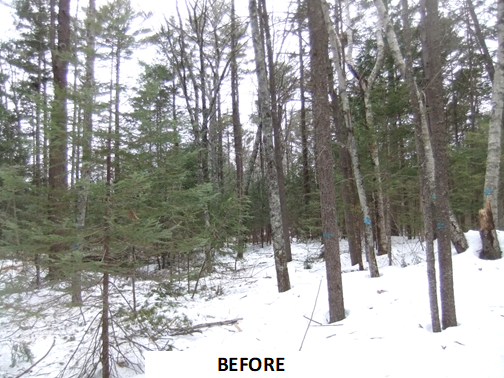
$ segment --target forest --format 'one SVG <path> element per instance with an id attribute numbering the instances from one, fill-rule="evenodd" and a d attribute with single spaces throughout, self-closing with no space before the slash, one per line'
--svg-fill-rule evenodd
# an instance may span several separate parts
<path id="1" fill-rule="evenodd" d="M 103 378 L 114 376 L 114 326 L 125 310 L 131 318 L 151 317 L 136 294 L 136 283 L 159 279 L 158 295 L 193 297 L 206 287 L 200 283 L 219 268 L 222 255 L 233 259 L 236 268 L 251 246 L 272 246 L 276 285 L 279 294 L 292 289 L 288 266 L 292 259 L 292 243 L 321 242 L 320 258 L 324 261 L 329 309 L 328 324 L 345 319 L 340 241 L 347 243 L 351 267 L 380 278 L 379 258 L 393 266 L 392 238 L 418 239 L 425 250 L 432 329 L 435 333 L 457 325 L 453 281 L 452 257 L 470 248 L 464 233 L 476 229 L 481 239 L 480 259 L 497 260 L 503 257 L 496 230 L 503 229 L 502 133 L 504 96 L 504 0 L 292 0 L 284 3 L 264 0 L 172 0 L 163 16 L 136 8 L 130 0 L 85 1 L 55 0 L 7 0 L 0 2 L 12 12 L 15 34 L 0 37 L 0 272 L 1 276 L 20 262 L 24 271 L 0 284 L 0 296 L 52 287 L 70 307 L 83 309 L 93 289 L 100 334 L 93 339 L 97 350 L 79 364 L 93 367 L 90 377 L 100 364 Z M 112 296 L 118 277 L 131 283 L 130 309 L 112 310 Z M 195 332 L 188 319 L 178 319 L 171 327 L 182 333 Z"/>

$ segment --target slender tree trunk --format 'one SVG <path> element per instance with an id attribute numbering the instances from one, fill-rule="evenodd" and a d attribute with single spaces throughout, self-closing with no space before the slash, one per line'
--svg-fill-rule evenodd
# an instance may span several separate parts
<path id="1" fill-rule="evenodd" d="M 102 378 L 110 378 L 111 373 L 110 360 L 109 323 L 110 323 L 109 314 L 109 273 L 111 256 L 110 243 L 111 239 L 110 235 L 111 209 L 111 196 L 112 174 L 112 124 L 109 123 L 107 142 L 106 171 L 106 184 L 104 237 L 103 242 L 103 262 L 104 266 L 102 288 L 102 331 L 101 335 L 102 347 L 101 359 L 102 367 Z"/>
<path id="2" fill-rule="evenodd" d="M 123 46 L 122 45 L 122 38 L 118 36 L 116 49 L 115 54 L 115 81 L 114 90 L 115 94 L 114 103 L 114 173 L 113 177 L 115 182 L 119 181 L 121 176 L 120 155 L 120 142 L 121 138 L 120 129 L 120 104 L 121 86 L 120 79 L 121 59 Z"/>
<path id="3" fill-rule="evenodd" d="M 261 141 L 262 137 L 262 122 L 258 125 L 254 142 L 254 146 L 252 150 L 252 154 L 249 160 L 247 172 L 245 179 L 244 195 L 248 195 L 249 189 L 257 159 L 257 156 L 260 150 Z"/>
<path id="4" fill-rule="evenodd" d="M 489 129 L 487 157 L 484 192 L 484 206 L 489 209 L 493 217 L 494 230 L 490 230 L 482 227 L 482 231 L 483 248 L 480 256 L 487 259 L 497 259 L 502 257 L 502 253 L 495 228 L 499 223 L 500 218 L 499 211 L 499 191 L 502 149 L 502 127 L 504 95 L 504 0 L 498 0 L 497 5 L 497 33 L 498 41 L 497 62 L 494 75 L 492 99 L 492 110 Z M 480 218 L 483 225 L 484 220 L 480 213 Z"/>
<path id="5" fill-rule="evenodd" d="M 109 275 L 107 263 L 105 262 L 105 270 L 103 274 L 102 293 L 102 331 L 101 335 L 102 347 L 101 359 L 102 369 L 102 378 L 109 378 L 111 373 L 110 362 L 110 354 L 109 331 L 109 282 Z M 104 262 L 109 260 L 110 246 L 110 237 L 107 235 L 104 242 Z M 110 220 L 106 219 L 106 223 Z"/>
<path id="6" fill-rule="evenodd" d="M 373 243 L 373 239 L 370 213 L 368 203 L 364 189 L 363 181 L 362 177 L 355 138 L 353 132 L 349 103 L 346 88 L 346 79 L 344 76 L 341 65 L 341 44 L 329 16 L 328 5 L 326 1 L 322 0 L 322 5 L 323 15 L 328 33 L 333 55 L 333 63 L 335 66 L 338 78 L 339 91 L 342 103 L 342 107 L 344 122 L 348 132 L 348 146 L 350 155 L 360 203 L 364 218 L 365 227 L 364 231 L 365 235 L 365 244 L 366 254 L 369 266 L 370 277 L 378 277 L 380 276 L 376 260 Z"/>
<path id="7" fill-rule="evenodd" d="M 65 203 L 64 198 L 68 187 L 67 178 L 68 174 L 67 167 L 67 119 L 67 85 L 68 63 L 70 51 L 70 0 L 59 0 L 57 35 L 58 43 L 56 48 L 53 43 L 52 59 L 54 86 L 54 97 L 51 112 L 52 121 L 49 136 L 49 201 L 50 205 L 49 220 L 56 223 L 61 221 L 65 211 Z M 59 254 L 63 251 L 64 245 L 57 243 L 51 247 L 51 257 L 55 260 L 59 258 Z M 59 276 L 54 260 L 49 269 L 49 277 Z M 54 6 L 51 10 L 53 22 L 52 31 L 53 41 L 55 24 L 54 15 Z"/>
<path id="8" fill-rule="evenodd" d="M 328 35 L 322 11 L 322 5 L 320 0 L 307 0 L 311 50 L 310 49 L 311 65 L 314 131 L 315 135 L 316 165 L 319 186 L 325 261 L 329 299 L 329 322 L 332 323 L 345 318 L 339 244 L 339 232 L 337 222 L 335 205 L 336 201 L 333 166 L 334 162 L 331 143 L 330 120 L 330 108 L 328 99 L 329 83 Z"/>
<path id="9" fill-rule="evenodd" d="M 390 31 L 388 17 L 382 10 L 381 5 L 378 11 L 381 19 L 386 29 L 389 42 L 393 47 L 394 53 L 394 59 L 399 67 L 404 67 L 400 70 L 406 78 L 409 87 L 410 99 L 415 115 L 415 133 L 416 147 L 420 169 L 420 176 L 424 229 L 425 236 L 428 284 L 432 326 L 434 332 L 441 332 L 441 327 L 439 316 L 434 248 L 433 245 L 434 234 L 433 225 L 433 211 L 434 207 L 433 200 L 435 197 L 432 178 L 430 176 L 427 159 L 427 152 L 423 143 L 427 143 L 423 137 L 420 124 L 425 121 L 425 116 L 422 112 L 423 103 L 419 102 L 418 94 L 418 90 L 411 71 L 411 37 L 408 16 L 409 11 L 407 1 L 403 0 L 403 26 L 405 30 L 406 48 L 406 63 L 402 58 L 394 34 Z"/>
<path id="10" fill-rule="evenodd" d="M 480 26 L 479 20 L 478 20 L 472 0 L 466 0 L 467 7 L 472 20 L 474 25 L 474 32 L 480 46 L 481 51 L 484 58 L 485 67 L 491 81 L 494 82 L 494 77 L 495 71 L 492 58 L 491 57 L 486 44 L 485 39 Z"/>
<path id="11" fill-rule="evenodd" d="M 270 215 L 271 223 L 273 234 L 273 245 L 277 275 L 278 289 L 280 293 L 290 289 L 290 283 L 287 265 L 287 259 L 284 242 L 280 200 L 279 195 L 278 178 L 273 141 L 272 113 L 266 68 L 265 56 L 261 40 L 258 19 L 257 4 L 255 0 L 249 0 L 249 9 L 251 20 L 256 66 L 256 70 L 259 87 L 259 106 L 263 131 L 263 139 L 267 169 L 267 181 L 269 197 Z"/>
<path id="12" fill-rule="evenodd" d="M 416 132 L 421 140 L 416 140 L 424 145 L 423 149 L 425 154 L 425 166 L 427 179 L 432 191 L 434 191 L 435 183 L 435 173 L 434 160 L 425 110 L 425 105 L 423 102 L 423 96 L 419 90 L 412 73 L 407 71 L 411 70 L 410 64 L 407 67 L 400 50 L 396 35 L 384 4 L 382 0 L 373 0 L 376 7 L 387 37 L 387 41 L 392 53 L 393 58 L 399 70 L 408 83 L 411 104 L 417 115 L 417 125 L 419 128 Z M 464 251 L 468 248 L 468 244 L 453 213 L 450 218 L 452 241 L 459 253 Z"/>
<path id="13" fill-rule="evenodd" d="M 304 58 L 304 54 L 302 34 L 302 20 L 300 16 L 298 20 L 298 30 L 299 52 L 299 63 L 300 99 L 301 104 L 300 113 L 300 125 L 302 149 L 303 189 L 305 207 L 309 204 L 311 191 L 310 184 L 310 176 L 308 156 L 308 142 L 307 131 L 305 95 Z M 298 0 L 298 12 L 301 8 L 301 0 Z"/>
<path id="14" fill-rule="evenodd" d="M 453 280 L 450 228 L 449 206 L 448 159 L 447 152 L 448 136 L 444 114 L 443 83 L 442 85 L 441 42 L 440 23 L 438 11 L 438 0 L 421 0 L 421 6 L 422 24 L 423 28 L 422 35 L 422 49 L 425 80 L 427 84 L 425 89 L 426 107 L 432 138 L 435 161 L 435 209 L 435 220 L 437 235 L 439 263 L 440 269 L 440 284 L 442 323 L 443 330 L 449 327 L 457 326 Z"/>
<path id="15" fill-rule="evenodd" d="M 346 236 L 348 241 L 350 257 L 352 266 L 358 265 L 360 270 L 364 270 L 362 258 L 362 250 L 360 240 L 360 236 L 357 217 L 355 208 L 357 205 L 355 196 L 354 183 L 351 166 L 351 159 L 347 147 L 347 129 L 342 125 L 341 114 L 339 104 L 339 99 L 335 89 L 332 72 L 329 76 L 332 113 L 335 127 L 335 133 L 339 142 L 338 144 L 339 158 L 339 168 L 343 179 L 341 183 L 341 191 L 343 202 Z"/>
<path id="16" fill-rule="evenodd" d="M 235 10 L 235 0 L 232 0 L 231 7 L 231 29 L 231 52 L 232 56 L 231 65 L 231 87 L 233 130 L 235 158 L 236 172 L 236 181 L 237 197 L 241 205 L 244 191 L 243 166 L 242 128 L 240 120 L 239 103 L 239 82 L 237 58 L 238 48 L 238 28 Z M 238 246 L 237 257 L 242 259 L 245 245 L 245 236 L 240 235 L 238 238 Z"/>
<path id="17" fill-rule="evenodd" d="M 375 179 L 377 183 L 376 195 L 377 205 L 376 224 L 378 247 L 378 255 L 390 255 L 391 251 L 388 248 L 390 235 L 387 234 L 385 204 L 383 189 L 383 181 L 378 150 L 375 135 L 374 115 L 371 102 L 371 90 L 374 84 L 376 78 L 383 65 L 385 55 L 384 52 L 384 43 L 382 35 L 381 24 L 378 19 L 377 28 L 377 55 L 375 64 L 367 79 L 357 76 L 356 77 L 362 92 L 365 111 L 365 117 L 368 130 L 371 130 L 370 152 L 374 169 Z"/>
<path id="18" fill-rule="evenodd" d="M 269 81 L 272 109 L 272 120 L 274 135 L 275 158 L 277 167 L 278 180 L 284 238 L 285 250 L 288 262 L 292 261 L 289 226 L 288 221 L 285 188 L 285 183 L 283 167 L 283 157 L 281 135 L 281 118 L 277 101 L 275 73 L 275 65 L 273 59 L 273 52 L 266 4 L 265 0 L 260 0 L 259 7 L 262 24 L 266 42 L 267 60 L 268 58 Z"/>
<path id="19" fill-rule="evenodd" d="M 96 9 L 95 0 L 89 0 L 89 4 L 85 23 L 86 27 L 86 41 L 87 47 L 86 54 L 85 71 L 83 116 L 82 139 L 82 156 L 81 179 L 78 185 L 77 224 L 77 230 L 84 230 L 85 224 L 91 178 L 92 155 L 93 109 L 95 90 L 94 65 L 95 57 L 95 25 Z M 82 303 L 82 298 L 79 290 L 75 290 L 76 294 L 75 299 L 73 299 L 73 303 Z M 80 283 L 80 271 L 74 272 L 76 284 Z M 80 249 L 84 247 L 83 242 L 81 242 Z"/>

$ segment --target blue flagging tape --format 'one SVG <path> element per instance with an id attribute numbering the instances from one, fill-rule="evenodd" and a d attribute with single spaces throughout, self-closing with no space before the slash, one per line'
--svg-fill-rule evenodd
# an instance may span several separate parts
<path id="1" fill-rule="evenodd" d="M 371 225 L 371 221 L 367 216 L 364 220 L 364 223 L 367 225 Z"/>
<path id="2" fill-rule="evenodd" d="M 325 238 L 331 237 L 334 235 L 330 233 L 323 233 L 323 237 L 327 237 Z"/>

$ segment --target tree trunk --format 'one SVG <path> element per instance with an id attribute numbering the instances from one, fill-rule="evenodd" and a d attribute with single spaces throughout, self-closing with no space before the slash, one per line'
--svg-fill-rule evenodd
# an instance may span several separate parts
<path id="1" fill-rule="evenodd" d="M 409 70 L 406 65 L 400 50 L 396 35 L 384 4 L 382 0 L 374 0 L 374 2 L 386 34 L 388 43 L 392 53 L 393 58 L 399 70 L 408 83 L 412 107 L 417 109 L 418 121 L 420 127 L 419 131 L 423 142 L 425 153 L 425 167 L 427 171 L 427 178 L 433 191 L 435 184 L 434 160 L 425 111 L 425 104 L 423 103 L 422 96 L 412 74 L 408 74 L 407 70 Z M 459 253 L 465 251 L 468 247 L 467 242 L 455 217 L 453 216 L 450 223 L 452 228 L 451 229 L 452 241 Z M 454 223 L 458 226 L 453 226 Z"/>
<path id="2" fill-rule="evenodd" d="M 342 107 L 344 122 L 348 132 L 348 147 L 350 155 L 360 203 L 364 218 L 365 248 L 371 277 L 380 277 L 373 245 L 373 239 L 370 213 L 368 203 L 364 189 L 363 181 L 360 166 L 351 118 L 349 102 L 346 90 L 346 79 L 344 76 L 341 65 L 341 44 L 329 17 L 328 4 L 323 0 L 322 5 L 323 15 L 328 33 L 333 55 L 333 61 L 338 77 L 339 90 L 342 103 Z"/>
<path id="3" fill-rule="evenodd" d="M 437 235 L 438 250 L 440 273 L 440 284 L 442 323 L 443 330 L 449 327 L 457 326 L 453 280 L 451 249 L 448 169 L 447 140 L 448 133 L 444 116 L 444 106 L 441 56 L 442 50 L 441 43 L 440 22 L 438 12 L 438 0 L 421 0 L 421 15 L 423 29 L 422 34 L 422 48 L 425 82 L 429 84 L 425 87 L 426 111 L 432 135 L 433 152 L 435 159 L 435 220 Z"/>
<path id="4" fill-rule="evenodd" d="M 273 59 L 273 52 L 268 17 L 265 0 L 260 0 L 259 6 L 260 14 L 260 18 L 262 21 L 262 30 L 265 36 L 267 53 L 269 76 L 269 85 L 271 98 L 272 114 L 272 120 L 274 136 L 275 157 L 277 168 L 279 191 L 282 219 L 285 250 L 288 262 L 292 261 L 289 226 L 288 221 L 285 188 L 285 179 L 284 179 L 281 136 L 281 119 L 278 107 L 276 90 L 275 69 L 275 65 Z"/>
<path id="5" fill-rule="evenodd" d="M 481 259 L 485 259 L 492 260 L 498 259 L 502 257 L 502 255 L 497 238 L 497 235 L 495 231 L 495 226 L 490 202 L 487 198 L 486 208 L 479 210 L 480 224 L 480 236 L 482 243 L 482 248 L 479 255 Z"/>
<path id="6" fill-rule="evenodd" d="M 247 173 L 245 178 L 245 182 L 244 193 L 247 196 L 249 192 L 249 189 L 253 174 L 256 160 L 257 160 L 257 155 L 259 154 L 262 136 L 262 122 L 258 125 L 254 142 L 254 146 L 252 150 L 252 154 L 249 161 L 248 166 Z"/>
<path id="7" fill-rule="evenodd" d="M 120 36 L 117 40 L 116 53 L 115 78 L 115 87 L 114 110 L 114 181 L 116 182 L 120 180 L 121 173 L 120 158 L 120 146 L 121 142 L 120 123 L 120 98 L 121 92 L 120 75 L 121 61 L 122 51 L 123 47 L 121 43 L 121 39 Z"/>
<path id="8" fill-rule="evenodd" d="M 310 184 L 310 177 L 308 155 L 308 149 L 307 128 L 306 117 L 305 94 L 304 62 L 304 55 L 302 33 L 302 20 L 300 16 L 298 23 L 298 30 L 299 52 L 299 63 L 300 99 L 301 106 L 300 113 L 300 120 L 301 142 L 302 147 L 303 191 L 304 196 L 303 201 L 305 207 L 309 204 L 311 191 Z M 301 8 L 301 0 L 298 0 L 298 12 Z"/>
<path id="9" fill-rule="evenodd" d="M 493 61 L 487 47 L 484 36 L 481 29 L 479 21 L 476 14 L 472 0 L 466 0 L 467 7 L 472 20 L 474 25 L 474 32 L 478 41 L 484 59 L 485 67 L 489 77 L 492 82 L 494 81 L 495 67 L 494 69 Z"/>
<path id="10" fill-rule="evenodd" d="M 378 149 L 377 147 L 374 129 L 374 115 L 371 102 L 371 91 L 375 80 L 383 64 L 385 55 L 384 52 L 384 42 L 382 36 L 381 23 L 378 19 L 377 28 L 377 55 L 375 64 L 371 72 L 367 78 L 367 80 L 362 77 L 356 77 L 362 92 L 365 111 L 365 117 L 368 130 L 371 130 L 370 152 L 374 169 L 375 179 L 377 183 L 377 211 L 376 218 L 378 249 L 378 255 L 390 255 L 391 251 L 388 248 L 390 235 L 387 234 L 385 207 L 385 203 L 383 191 L 383 182 Z"/>
<path id="11" fill-rule="evenodd" d="M 484 192 L 484 197 L 485 203 L 489 203 L 488 207 L 492 212 L 495 225 L 499 225 L 499 192 L 501 161 L 502 147 L 502 127 L 504 96 L 504 70 L 503 66 L 504 62 L 504 0 L 498 0 L 497 7 L 497 35 L 498 39 L 497 62 L 494 75 L 492 99 L 492 110 L 489 129 L 487 159 Z M 486 258 L 500 258 L 502 253 L 495 229 L 484 231 L 487 239 L 484 243 L 483 254 Z M 494 253 L 486 254 L 485 247 L 493 244 Z"/>
<path id="12" fill-rule="evenodd" d="M 422 131 L 422 123 L 426 127 L 425 112 L 422 111 L 424 105 L 419 99 L 419 95 L 414 78 L 411 72 L 412 61 L 411 54 L 411 35 L 408 18 L 409 13 L 407 0 L 402 1 L 403 9 L 402 13 L 403 19 L 403 26 L 405 30 L 406 50 L 406 63 L 402 58 L 395 33 L 391 26 L 389 18 L 384 6 L 381 0 L 375 0 L 375 4 L 377 8 L 379 16 L 386 31 L 389 44 L 393 52 L 394 60 L 408 84 L 410 100 L 415 116 L 415 139 L 420 171 L 420 179 L 421 189 L 423 222 L 426 248 L 426 255 L 429 295 L 431 314 L 432 327 L 434 332 L 441 332 L 441 325 L 439 319 L 439 315 L 437 295 L 437 287 L 434 248 L 433 245 L 433 204 L 434 190 L 433 186 L 434 182 L 428 167 L 434 168 L 428 164 L 428 152 L 424 145 L 426 142 L 431 143 L 429 139 L 425 140 Z"/>
<path id="13" fill-rule="evenodd" d="M 87 44 L 85 68 L 84 96 L 83 115 L 82 141 L 82 156 L 81 179 L 77 186 L 78 196 L 76 226 L 78 230 L 83 230 L 85 226 L 86 215 L 88 203 L 89 190 L 91 181 L 91 166 L 93 121 L 92 117 L 93 111 L 95 85 L 94 78 L 95 44 L 95 25 L 96 9 L 95 0 L 90 0 L 87 12 L 86 27 L 86 40 Z M 74 288 L 73 292 L 72 303 L 77 304 L 82 304 L 82 299 L 80 286 L 81 278 L 80 270 L 77 269 L 73 274 L 73 284 Z M 85 247 L 83 240 L 79 245 L 80 251 Z"/>
<path id="14" fill-rule="evenodd" d="M 235 157 L 236 173 L 236 187 L 238 200 L 241 204 L 244 191 L 243 190 L 244 181 L 243 178 L 243 158 L 242 135 L 242 128 L 240 120 L 239 105 L 239 82 L 237 58 L 238 48 L 238 36 L 237 23 L 235 11 L 235 0 L 232 0 L 231 7 L 231 55 L 231 87 L 232 109 L 233 131 Z M 238 236 L 237 257 L 242 259 L 245 245 L 245 235 Z"/>
<path id="15" fill-rule="evenodd" d="M 330 108 L 328 100 L 329 82 L 328 36 L 322 12 L 322 6 L 320 0 L 308 0 L 308 14 L 311 50 L 310 54 L 311 60 L 313 111 L 313 117 L 315 138 L 316 166 L 319 186 L 325 261 L 329 299 L 329 322 L 332 323 L 344 319 L 345 315 L 343 296 L 339 242 L 339 232 L 337 223 L 335 206 L 336 200 L 333 169 L 334 163 L 331 141 L 330 124 Z"/>
<path id="16" fill-rule="evenodd" d="M 257 4 L 255 0 L 249 0 L 249 9 L 251 20 L 256 66 L 256 72 L 258 81 L 259 89 L 258 95 L 259 99 L 260 116 L 263 129 L 263 139 L 267 169 L 267 181 L 269 198 L 270 216 L 273 235 L 273 245 L 278 287 L 279 292 L 283 292 L 290 289 L 290 283 L 287 265 L 287 259 L 284 242 L 278 179 L 273 140 L 272 113 L 270 95 L 268 87 L 268 80 L 266 70 L 265 56 L 259 30 Z"/>
<path id="17" fill-rule="evenodd" d="M 343 179 L 341 182 L 341 193 L 343 201 L 343 207 L 345 222 L 346 237 L 348 241 L 350 258 L 352 266 L 358 265 L 360 270 L 364 270 L 362 258 L 362 249 L 360 240 L 359 223 L 356 211 L 357 202 L 355 194 L 354 183 L 351 166 L 351 159 L 347 147 L 347 131 L 342 123 L 338 97 L 335 89 L 333 76 L 330 72 L 329 79 L 332 112 L 335 128 L 335 133 L 339 142 L 338 147 L 339 160 L 338 165 Z"/>
<path id="18" fill-rule="evenodd" d="M 67 118 L 67 85 L 68 63 L 70 48 L 70 27 L 69 0 L 59 0 L 57 35 L 58 43 L 56 47 L 52 42 L 52 61 L 54 85 L 54 97 L 51 112 L 52 121 L 49 136 L 49 193 L 48 197 L 50 206 L 49 215 L 49 220 L 56 223 L 60 222 L 64 216 L 65 206 L 64 196 L 68 186 L 67 179 Z M 57 260 L 64 247 L 61 243 L 51 246 L 51 259 Z M 59 276 L 58 269 L 54 260 L 49 267 L 49 277 Z M 51 11 L 53 24 L 51 28 L 52 41 L 54 41 L 55 22 L 54 17 L 54 2 Z"/>

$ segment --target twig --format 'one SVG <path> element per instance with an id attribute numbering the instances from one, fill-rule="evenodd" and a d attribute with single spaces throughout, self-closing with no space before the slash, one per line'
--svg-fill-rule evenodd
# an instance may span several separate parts
<path id="1" fill-rule="evenodd" d="M 308 316 L 303 315 L 303 317 L 309 320 L 315 322 L 313 323 L 317 323 L 317 324 L 322 326 L 323 324 L 307 317 Z"/>
<path id="2" fill-rule="evenodd" d="M 17 378 L 19 378 L 28 373 L 33 368 L 48 355 L 54 346 L 55 344 L 55 339 L 53 339 L 53 342 L 51 346 L 44 356 L 41 358 L 27 369 L 16 377 Z"/>
<path id="3" fill-rule="evenodd" d="M 64 373 L 76 354 L 79 349 L 79 348 L 84 341 L 87 334 L 93 324 L 100 314 L 100 312 L 97 312 L 97 313 L 86 330 L 81 338 L 81 339 L 78 344 L 71 356 L 68 360 L 65 366 L 61 372 L 60 374 L 64 374 Z M 96 332 L 98 332 L 99 328 L 100 327 L 96 327 Z"/>
<path id="4" fill-rule="evenodd" d="M 316 298 L 312 312 L 311 316 L 302 341 L 299 351 L 301 351 L 303 344 L 307 334 L 309 328 L 312 321 L 318 298 L 322 281 L 322 279 L 321 278 L 319 285 L 317 294 Z"/>
<path id="5" fill-rule="evenodd" d="M 205 257 L 201 268 L 198 274 L 198 276 L 195 285 L 194 290 L 192 294 L 191 299 L 193 299 L 196 293 L 201 276 L 203 271 L 206 266 L 208 254 L 206 253 L 205 252 Z"/>

